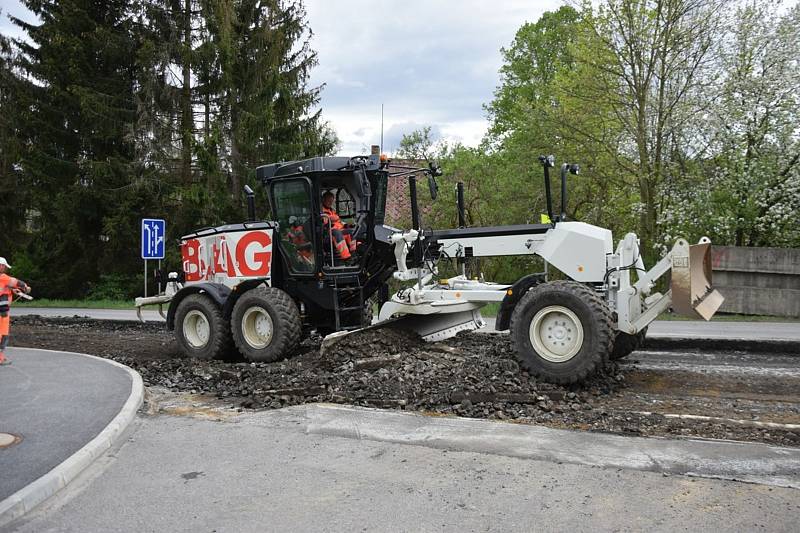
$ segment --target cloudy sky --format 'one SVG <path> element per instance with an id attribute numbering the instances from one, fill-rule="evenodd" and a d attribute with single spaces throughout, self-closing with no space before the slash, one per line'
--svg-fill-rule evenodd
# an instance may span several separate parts
<path id="1" fill-rule="evenodd" d="M 498 80 L 498 70 L 501 65 L 500 47 L 509 45 L 519 27 L 526 21 L 535 21 L 544 11 L 558 8 L 562 0 L 305 0 L 309 24 L 313 32 L 312 46 L 319 54 L 319 66 L 312 71 L 312 85 L 325 84 L 321 102 L 324 117 L 331 123 L 341 140 L 340 154 L 347 155 L 361 154 L 380 141 L 381 103 L 384 107 L 384 151 L 390 152 L 397 148 L 402 135 L 427 125 L 442 138 L 476 146 L 486 129 L 485 113 L 481 105 L 490 101 Z M 3 18 L 0 29 L 5 34 L 18 34 L 6 19 L 5 12 L 28 18 L 17 0 L 3 0 Z"/>

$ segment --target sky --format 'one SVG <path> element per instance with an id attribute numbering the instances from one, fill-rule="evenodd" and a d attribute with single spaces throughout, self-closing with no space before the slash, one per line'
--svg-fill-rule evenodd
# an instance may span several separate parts
<path id="1" fill-rule="evenodd" d="M 382 103 L 384 107 L 384 151 L 391 153 L 398 147 L 402 135 L 428 125 L 437 138 L 473 146 L 479 143 L 487 127 L 486 113 L 482 105 L 489 103 L 499 82 L 498 70 L 502 64 L 501 47 L 508 47 L 522 23 L 536 21 L 544 11 L 556 9 L 564 2 L 555 0 L 305 0 L 309 26 L 313 32 L 311 46 L 318 54 L 319 64 L 311 72 L 311 86 L 324 85 L 320 105 L 324 119 L 328 121 L 340 139 L 339 155 L 354 155 L 368 152 L 371 145 L 380 143 Z M 3 12 L 0 29 L 3 34 L 19 36 L 19 30 L 6 19 L 7 12 L 28 20 L 31 16 L 17 0 L 2 0 Z"/>

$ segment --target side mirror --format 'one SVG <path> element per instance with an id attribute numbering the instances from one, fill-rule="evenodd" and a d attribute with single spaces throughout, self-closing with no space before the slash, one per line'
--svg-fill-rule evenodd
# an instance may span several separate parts
<path id="1" fill-rule="evenodd" d="M 438 185 L 435 178 L 433 172 L 428 175 L 428 186 L 430 191 L 431 199 L 434 201 L 438 198 Z"/>
<path id="2" fill-rule="evenodd" d="M 428 178 L 428 184 L 430 192 L 431 198 L 434 202 L 438 196 L 438 185 L 435 178 L 437 176 L 441 176 L 443 172 L 440 165 L 436 162 L 429 162 L 428 167 L 429 165 Z"/>
<path id="3" fill-rule="evenodd" d="M 244 185 L 244 192 L 246 196 L 247 207 L 248 211 L 248 221 L 252 222 L 256 221 L 255 204 L 255 200 L 254 198 L 255 194 L 252 188 L 248 185 Z"/>

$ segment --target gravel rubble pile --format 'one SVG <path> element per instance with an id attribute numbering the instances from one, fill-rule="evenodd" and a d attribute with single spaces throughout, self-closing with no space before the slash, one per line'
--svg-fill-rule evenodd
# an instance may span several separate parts
<path id="1" fill-rule="evenodd" d="M 567 428 L 645 436 L 654 435 L 718 438 L 800 446 L 800 430 L 750 427 L 727 423 L 669 418 L 651 411 L 652 402 L 670 398 L 671 390 L 636 391 L 629 388 L 630 376 L 648 376 L 632 362 L 614 363 L 584 384 L 560 386 L 538 381 L 519 367 L 508 335 L 464 334 L 440 343 L 425 343 L 413 334 L 384 328 L 361 332 L 345 337 L 321 355 L 318 335 L 305 339 L 288 359 L 273 363 L 233 362 L 234 354 L 226 361 L 190 360 L 181 354 L 171 332 L 166 331 L 163 324 L 105 321 L 82 318 L 57 319 L 26 316 L 13 318 L 12 345 L 91 353 L 121 362 L 140 372 L 146 385 L 175 392 L 215 396 L 236 409 L 268 409 L 313 402 L 327 402 L 480 418 L 503 419 Z M 694 400 L 689 396 L 680 399 L 694 406 L 708 400 L 708 395 Z M 713 388 L 712 376 L 701 376 Z M 772 402 L 763 402 L 768 410 Z M 797 401 L 790 408 L 800 408 Z"/>
<path id="2" fill-rule="evenodd" d="M 240 397 L 244 408 L 273 408 L 319 401 L 377 407 L 388 407 L 483 418 L 511 419 L 524 418 L 540 421 L 551 421 L 558 413 L 591 409 L 594 398 L 617 389 L 624 380 L 616 364 L 584 386 L 564 387 L 539 382 L 518 367 L 508 338 L 504 337 L 487 345 L 485 336 L 473 334 L 434 344 L 424 343 L 419 337 L 406 332 L 383 329 L 354 334 L 343 339 L 322 355 L 318 351 L 319 337 L 304 341 L 295 357 L 276 363 L 228 363 L 179 359 L 143 361 L 128 357 L 114 357 L 118 361 L 131 366 L 141 373 L 146 383 L 177 390 L 215 395 L 219 398 Z"/>
<path id="3" fill-rule="evenodd" d="M 385 328 L 351 334 L 332 346 L 322 356 L 319 349 L 321 337 L 306 338 L 289 358 L 275 363 L 259 363 L 193 360 L 181 354 L 170 332 L 165 331 L 163 324 L 102 321 L 79 318 L 52 319 L 35 316 L 16 317 L 15 328 L 49 328 L 74 333 L 85 334 L 80 346 L 72 346 L 65 336 L 61 349 L 88 352 L 115 360 L 133 368 L 141 374 L 146 385 L 163 387 L 172 391 L 212 395 L 238 402 L 244 408 L 273 408 L 319 401 L 366 406 L 396 408 L 482 418 L 515 419 L 549 422 L 564 414 L 591 410 L 599 397 L 611 394 L 624 386 L 624 377 L 617 364 L 612 364 L 587 383 L 565 387 L 537 381 L 518 365 L 509 337 L 468 333 L 437 343 L 426 343 L 413 333 Z M 34 335 L 18 334 L 15 338 L 31 345 L 51 344 L 45 338 L 33 343 Z M 98 327 L 116 341 L 105 346 L 100 340 Z"/>

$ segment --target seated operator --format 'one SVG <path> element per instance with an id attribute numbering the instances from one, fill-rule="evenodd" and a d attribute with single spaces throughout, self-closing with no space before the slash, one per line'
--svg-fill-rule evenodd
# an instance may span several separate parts
<path id="1" fill-rule="evenodd" d="M 346 228 L 342 222 L 341 219 L 333 208 L 334 198 L 334 194 L 330 191 L 323 193 L 322 200 L 322 208 L 324 216 L 323 221 L 327 232 L 327 226 L 330 222 L 331 228 L 331 233 L 334 247 L 338 256 L 343 260 L 347 261 L 351 256 L 355 248 L 355 243 L 352 239 L 351 230 Z"/>
<path id="2" fill-rule="evenodd" d="M 313 265 L 313 253 L 311 245 L 306 236 L 304 226 L 300 217 L 294 216 L 289 216 L 289 228 L 287 232 L 287 240 L 294 245 L 297 252 L 297 259 L 300 264 Z"/>

